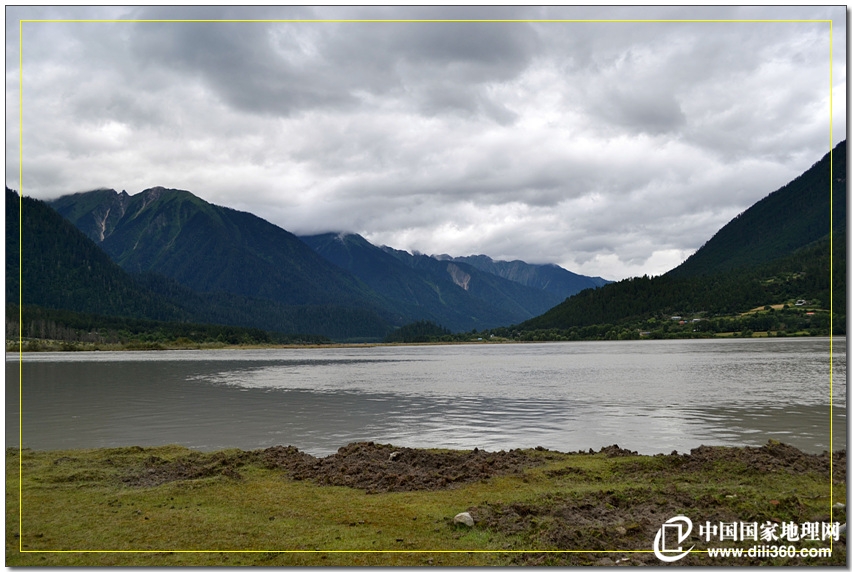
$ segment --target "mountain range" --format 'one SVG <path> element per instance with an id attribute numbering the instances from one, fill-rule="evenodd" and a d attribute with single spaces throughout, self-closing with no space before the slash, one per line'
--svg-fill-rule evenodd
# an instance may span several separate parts
<path id="1" fill-rule="evenodd" d="M 80 313 L 168 322 L 224 324 L 279 332 L 321 335 L 341 339 L 364 337 L 375 339 L 387 334 L 388 324 L 372 310 L 332 305 L 290 306 L 277 302 L 220 292 L 198 292 L 164 276 L 152 273 L 132 274 L 120 267 L 96 244 L 44 202 L 23 196 L 6 188 L 6 292 L 7 306 L 20 300 L 25 307 L 65 310 Z M 19 278 L 19 242 L 22 263 Z M 23 224 L 19 227 L 19 215 Z"/>
<path id="2" fill-rule="evenodd" d="M 134 195 L 105 189 L 70 195 L 45 203 L 6 191 L 7 264 L 7 301 L 17 300 L 20 286 L 23 305 L 163 321 L 225 324 L 289 333 L 321 335 L 340 340 L 379 340 L 406 324 L 418 324 L 416 331 L 474 331 L 516 324 L 515 329 L 532 330 L 623 322 L 633 317 L 690 311 L 707 314 L 745 311 L 748 307 L 803 295 L 827 307 L 832 297 L 837 315 L 845 315 L 846 141 L 833 150 L 833 181 L 828 155 L 796 179 L 737 216 L 680 266 L 663 276 L 632 278 L 615 283 L 575 274 L 556 266 L 492 260 L 486 256 L 423 255 L 372 244 L 357 234 L 335 233 L 298 237 L 252 214 L 211 204 L 186 191 L 155 187 Z M 24 264 L 18 281 L 18 233 Z M 834 266 L 833 282 L 826 268 Z"/>
<path id="3" fill-rule="evenodd" d="M 478 255 L 455 257 L 445 254 L 433 256 L 438 259 L 465 263 L 481 270 L 521 284 L 553 293 L 562 300 L 588 288 L 598 288 L 612 281 L 599 277 L 592 277 L 576 274 L 554 264 L 529 264 L 520 260 L 507 261 L 495 260 L 485 255 Z"/>
<path id="4" fill-rule="evenodd" d="M 351 273 L 383 297 L 393 301 L 406 312 L 406 320 L 427 320 L 456 331 L 467 331 L 515 322 L 519 316 L 536 316 L 583 289 L 598 286 L 607 281 L 577 275 L 554 265 L 532 265 L 519 261 L 504 264 L 524 265 L 527 273 L 514 277 L 500 276 L 499 264 L 484 256 L 492 265 L 474 265 L 466 259 L 410 253 L 385 246 L 375 246 L 358 234 L 327 233 L 300 238 L 328 261 Z"/>
<path id="5" fill-rule="evenodd" d="M 211 204 L 186 191 L 155 186 L 135 195 L 104 189 L 64 196 L 46 203 L 24 197 L 25 304 L 133 317 L 239 325 L 277 331 L 325 335 L 339 340 L 380 339 L 397 327 L 426 319 L 458 332 L 491 327 L 532 318 L 585 287 L 592 287 L 606 281 L 586 278 L 551 265 L 525 265 L 527 285 L 461 261 L 447 260 L 375 246 L 358 235 L 327 234 L 300 238 L 252 214 Z M 93 274 L 128 285 L 120 299 L 134 302 L 101 305 L 103 288 L 89 279 Z M 62 280 L 53 269 L 81 260 L 77 267 L 91 267 L 96 259 L 96 270 L 85 276 L 74 273 Z M 17 194 L 7 188 L 7 229 L 16 228 Z M 16 241 L 7 241 L 7 264 L 15 259 Z M 16 283 L 7 282 L 7 299 L 17 299 Z M 57 230 L 53 234 L 34 230 L 41 227 Z M 67 293 L 73 290 L 79 297 L 70 300 Z"/>

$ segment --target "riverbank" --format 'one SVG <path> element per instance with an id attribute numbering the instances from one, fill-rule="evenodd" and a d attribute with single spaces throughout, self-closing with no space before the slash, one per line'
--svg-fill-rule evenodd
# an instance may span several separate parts
<path id="1" fill-rule="evenodd" d="M 575 565 L 660 564 L 653 551 L 654 537 L 668 518 L 683 514 L 695 523 L 693 551 L 679 564 L 763 564 L 846 565 L 846 540 L 748 541 L 699 537 L 699 525 L 725 523 L 794 524 L 846 522 L 845 509 L 831 507 L 846 498 L 846 451 L 813 456 L 772 441 L 761 448 L 701 447 L 686 454 L 643 456 L 612 446 L 596 451 L 564 453 L 539 449 L 496 452 L 419 450 L 372 443 L 350 444 L 329 457 L 317 458 L 291 447 L 201 453 L 177 446 L 61 451 L 6 450 L 6 565 L 123 565 L 146 566 L 211 565 L 489 565 L 534 564 Z M 748 548 L 757 544 L 832 549 L 831 557 L 770 557 L 710 558 L 706 549 L 721 546 Z M 454 515 L 467 511 L 475 521 L 472 527 L 454 522 Z"/>
<path id="2" fill-rule="evenodd" d="M 332 342 L 326 343 L 282 344 L 278 343 L 260 344 L 229 344 L 221 342 L 149 342 L 123 343 L 71 342 L 38 339 L 40 340 L 26 340 L 22 343 L 15 340 L 6 340 L 6 353 L 64 352 L 143 351 L 196 350 L 211 350 L 230 349 L 234 350 L 259 349 L 299 349 L 322 348 L 351 347 L 368 347 L 379 345 L 378 343 L 342 343 Z"/>
<path id="3" fill-rule="evenodd" d="M 542 338 L 533 340 L 524 340 L 505 338 L 489 338 L 473 337 L 465 340 L 418 342 L 338 342 L 316 343 L 251 343 L 229 344 L 221 342 L 203 342 L 177 341 L 116 343 L 78 342 L 44 339 L 6 340 L 5 353 L 71 352 L 114 351 L 216 350 L 220 349 L 243 350 L 271 349 L 358 348 L 406 346 L 428 346 L 481 344 L 521 344 L 572 341 L 602 341 L 600 340 L 575 340 Z M 699 336 L 689 336 L 688 339 L 725 339 L 786 337 L 787 338 L 829 338 L 829 335 L 813 335 L 803 332 L 781 336 L 775 332 L 753 332 L 746 336 L 736 333 L 703 334 Z M 643 336 L 635 339 L 651 341 L 662 339 Z M 845 339 L 845 336 L 833 336 L 838 339 Z"/>

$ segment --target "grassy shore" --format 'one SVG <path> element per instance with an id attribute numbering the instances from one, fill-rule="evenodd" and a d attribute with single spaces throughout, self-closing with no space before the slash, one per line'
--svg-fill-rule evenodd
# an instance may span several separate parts
<path id="1" fill-rule="evenodd" d="M 6 565 L 131 566 L 226 565 L 367 565 L 660 564 L 652 552 L 654 536 L 666 520 L 681 513 L 694 521 L 695 550 L 678 564 L 765 564 L 846 565 L 845 536 L 840 541 L 708 542 L 698 536 L 698 525 L 707 522 L 806 522 L 845 521 L 845 510 L 831 506 L 846 499 L 845 452 L 814 456 L 775 442 L 757 449 L 703 447 L 688 454 L 639 456 L 613 446 L 594 453 L 561 453 L 541 449 L 497 453 L 413 450 L 369 443 L 348 446 L 329 458 L 317 459 L 291 448 L 201 453 L 175 446 L 56 451 L 6 450 Z M 705 549 L 715 546 L 749 547 L 758 543 L 833 548 L 830 558 L 709 558 Z M 466 510 L 475 518 L 474 527 L 453 523 L 453 516 Z"/>

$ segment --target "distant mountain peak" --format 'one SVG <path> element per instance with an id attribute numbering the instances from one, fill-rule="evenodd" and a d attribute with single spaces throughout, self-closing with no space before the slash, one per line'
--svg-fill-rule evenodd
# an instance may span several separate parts
<path id="1" fill-rule="evenodd" d="M 580 276 L 554 265 L 530 265 L 520 261 L 495 263 L 489 256 L 454 257 L 446 253 L 429 255 L 397 249 L 387 246 L 375 246 L 358 234 L 331 233 L 300 237 L 317 252 L 339 267 L 351 272 L 378 292 L 399 304 L 400 311 L 415 319 L 426 319 L 457 331 L 518 322 L 525 315 L 535 314 L 541 308 L 549 308 L 565 299 L 569 295 L 584 289 L 598 287 L 608 281 Z M 515 268 L 515 272 L 499 272 L 505 267 Z"/>
<path id="2" fill-rule="evenodd" d="M 155 186 L 131 196 L 93 192 L 63 197 L 49 203 L 53 208 L 100 245 L 125 270 L 138 273 L 151 272 L 161 274 L 199 292 L 221 292 L 295 305 L 330 304 L 349 305 L 373 311 L 376 307 L 375 295 L 351 276 L 323 259 L 289 232 L 252 214 L 210 204 L 188 191 Z"/>
<path id="3" fill-rule="evenodd" d="M 443 254 L 433 257 L 439 260 L 465 263 L 478 269 L 521 284 L 527 286 L 550 292 L 564 299 L 582 290 L 589 288 L 597 288 L 610 282 L 600 277 L 592 277 L 580 275 L 569 271 L 554 263 L 538 264 L 528 263 L 521 260 L 495 260 L 484 254 L 456 257 Z"/>

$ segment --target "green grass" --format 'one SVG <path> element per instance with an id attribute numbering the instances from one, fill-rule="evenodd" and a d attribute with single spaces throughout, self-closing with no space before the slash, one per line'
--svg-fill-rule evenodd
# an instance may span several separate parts
<path id="1" fill-rule="evenodd" d="M 177 446 L 166 447 L 57 451 L 6 450 L 6 565 L 112 566 L 245 565 L 473 565 L 605 563 L 623 557 L 650 564 L 658 563 L 651 551 L 654 531 L 678 509 L 697 522 L 721 516 L 745 521 L 769 519 L 801 521 L 827 518 L 832 502 L 845 499 L 845 482 L 834 483 L 834 491 L 822 474 L 793 475 L 784 470 L 760 472 L 736 461 L 723 460 L 685 471 L 682 457 L 607 457 L 602 454 L 568 454 L 531 450 L 547 462 L 520 475 L 497 477 L 459 487 L 439 490 L 369 494 L 363 490 L 289 480 L 284 472 L 248 462 L 237 469 L 237 477 L 222 475 L 170 482 L 153 487 L 130 486 L 126 477 L 144 469 L 146 459 L 210 458 Z M 582 540 L 566 547 L 559 538 L 565 520 L 564 507 L 585 507 L 591 504 L 605 516 L 601 522 L 575 526 Z M 493 519 L 470 528 L 453 524 L 453 515 L 469 509 L 478 515 L 502 514 L 515 506 L 531 511 L 521 527 L 506 528 Z M 576 550 L 590 546 L 624 553 L 563 554 L 531 551 Z M 660 506 L 657 520 L 633 515 L 635 506 Z M 845 545 L 836 544 L 831 563 L 845 563 Z M 696 552 L 690 563 L 708 563 Z M 612 523 L 620 513 L 625 520 Z"/>

